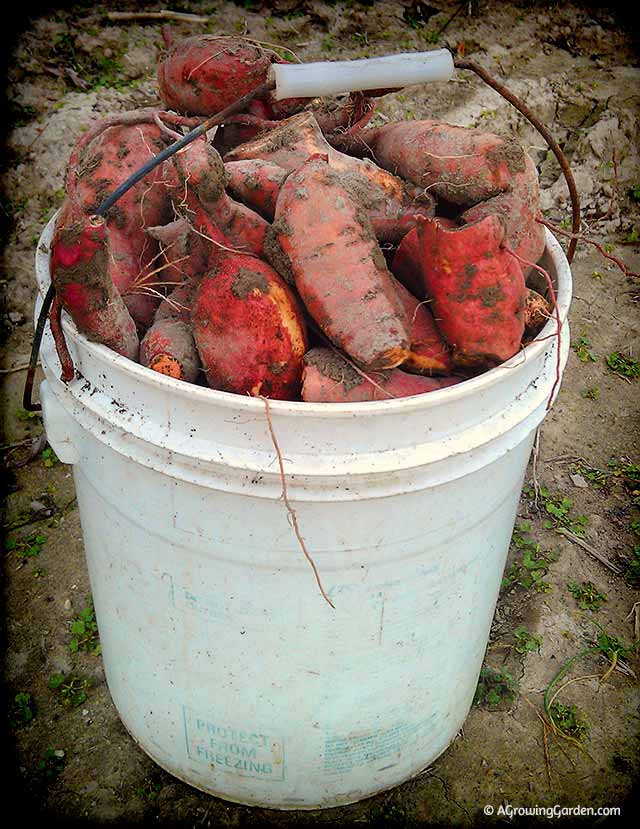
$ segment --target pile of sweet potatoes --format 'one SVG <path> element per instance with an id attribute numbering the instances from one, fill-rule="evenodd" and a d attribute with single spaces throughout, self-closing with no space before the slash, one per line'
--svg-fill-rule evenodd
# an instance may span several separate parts
<path id="1" fill-rule="evenodd" d="M 104 197 L 201 117 L 213 114 L 264 83 L 275 55 L 240 38 L 203 36 L 172 44 L 160 61 L 157 82 L 166 108 L 116 114 L 98 123 L 77 143 L 66 173 L 67 198 L 57 218 L 52 245 L 51 273 L 58 300 L 82 334 L 163 375 L 225 391 L 279 399 L 334 403 L 386 399 L 424 393 L 449 386 L 506 361 L 537 334 L 551 312 L 546 300 L 526 286 L 527 271 L 544 253 L 544 237 L 539 218 L 537 172 L 523 148 L 513 139 L 428 120 L 366 126 L 376 102 L 358 95 L 331 104 L 303 99 L 276 101 L 268 89 L 211 136 L 196 139 L 141 180 L 100 219 L 94 214 Z"/>

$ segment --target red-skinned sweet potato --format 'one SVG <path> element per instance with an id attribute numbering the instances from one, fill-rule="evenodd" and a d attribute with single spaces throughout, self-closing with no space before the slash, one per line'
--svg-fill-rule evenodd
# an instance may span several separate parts
<path id="1" fill-rule="evenodd" d="M 226 180 L 223 162 L 216 150 L 203 139 L 194 141 L 173 158 L 179 179 L 185 188 L 196 195 L 201 205 L 235 249 L 253 253 L 258 256 L 263 256 L 265 239 L 269 225 L 265 220 L 251 209 L 229 197 L 224 189 Z"/>
<path id="2" fill-rule="evenodd" d="M 107 213 L 106 220 L 109 231 L 109 272 L 114 285 L 120 293 L 139 329 L 143 332 L 150 325 L 161 296 L 156 289 L 163 276 L 155 274 L 158 245 L 145 231 L 147 226 L 163 224 L 171 215 L 168 193 L 164 185 L 162 168 L 157 168 L 120 198 Z M 82 149 L 77 160 L 68 168 L 66 178 L 68 194 L 90 215 L 107 196 L 130 175 L 166 146 L 167 142 L 155 124 L 114 125 L 102 131 Z"/>
<path id="3" fill-rule="evenodd" d="M 433 301 L 431 306 L 438 328 L 452 349 L 453 365 L 464 368 L 488 368 L 507 360 L 519 350 L 524 328 L 526 289 L 522 270 L 516 259 L 501 247 L 505 236 L 504 226 L 498 216 L 492 215 L 474 224 L 465 225 L 457 229 L 446 229 L 433 220 L 421 220 L 418 225 L 418 234 L 426 293 Z"/>
<path id="4" fill-rule="evenodd" d="M 437 327 L 427 304 L 413 296 L 399 281 L 394 280 L 394 286 L 403 306 L 410 324 L 410 351 L 402 367 L 406 371 L 425 375 L 438 374 L 450 374 L 452 369 L 449 350 Z"/>
<path id="5" fill-rule="evenodd" d="M 386 400 L 431 392 L 460 382 L 460 378 L 450 377 L 433 378 L 410 374 L 398 369 L 370 374 L 370 380 L 364 377 L 336 352 L 325 348 L 313 348 L 305 355 L 303 374 L 302 399 L 307 402 L 322 403 L 347 403 L 377 400 Z"/>
<path id="6" fill-rule="evenodd" d="M 112 280 L 109 267 L 110 253 L 109 232 L 104 219 L 87 216 L 83 206 L 74 200 L 67 198 L 58 217 L 51 245 L 51 277 L 57 293 L 58 300 L 73 319 L 79 331 L 91 340 L 98 342 L 133 360 L 138 356 L 139 342 L 135 324 Z"/>
<path id="7" fill-rule="evenodd" d="M 191 280 L 176 287 L 159 306 L 153 323 L 146 333 L 140 345 L 140 364 L 165 375 L 188 382 L 193 382 L 197 379 L 200 368 L 200 362 L 193 335 L 191 323 L 191 309 L 196 286 L 195 280 Z"/>
<path id="8" fill-rule="evenodd" d="M 258 213 L 268 221 L 272 221 L 275 214 L 275 206 L 280 189 L 289 172 L 273 163 L 259 159 L 246 159 L 237 161 L 225 163 L 225 169 L 228 181 L 227 188 L 234 197 Z"/>
<path id="9" fill-rule="evenodd" d="M 161 57 L 158 66 L 158 83 L 162 100 L 167 108 L 186 113 L 206 115 L 217 113 L 264 82 L 272 61 L 269 53 L 244 39 L 206 35 L 198 35 L 175 42 Z"/>
<path id="10" fill-rule="evenodd" d="M 450 203 L 468 207 L 490 198 L 510 188 L 515 175 L 524 172 L 526 153 L 517 141 L 486 132 L 428 120 L 391 123 L 364 131 L 361 135 L 363 142 L 370 150 L 379 165 L 420 187 L 425 188 Z"/>
<path id="11" fill-rule="evenodd" d="M 424 282 L 421 272 L 421 256 L 417 228 L 414 227 L 403 237 L 394 255 L 390 268 L 395 277 L 414 296 L 424 300 Z M 435 216 L 435 220 L 442 226 L 446 228 L 455 228 L 458 224 L 451 219 Z"/>
<path id="12" fill-rule="evenodd" d="M 237 147 L 225 155 L 225 162 L 252 159 L 261 159 L 273 163 L 290 172 L 298 168 L 312 155 L 326 155 L 331 168 L 340 174 L 344 186 L 349 192 L 368 213 L 376 235 L 381 241 L 398 242 L 415 222 L 412 216 L 417 215 L 432 216 L 434 211 L 433 199 L 427 194 L 421 194 L 416 188 L 383 170 L 371 161 L 353 158 L 333 149 L 324 138 L 312 113 L 305 112 L 283 121 L 281 126 L 262 135 L 250 142 Z"/>
<path id="13" fill-rule="evenodd" d="M 292 292 L 272 268 L 257 258 L 235 254 L 221 254 L 213 271 L 202 278 L 198 287 L 192 313 L 194 335 L 208 383 L 212 388 L 240 394 L 290 400 L 299 398 L 303 357 L 307 347 L 306 331 L 301 309 Z"/>
<path id="14" fill-rule="evenodd" d="M 352 201 L 339 176 L 322 158 L 312 158 L 288 177 L 278 197 L 274 227 L 277 231 L 280 245 L 290 263 L 296 287 L 309 313 L 327 337 L 362 366 L 373 369 L 393 368 L 403 362 L 408 354 L 410 338 L 407 318 L 365 212 Z"/>

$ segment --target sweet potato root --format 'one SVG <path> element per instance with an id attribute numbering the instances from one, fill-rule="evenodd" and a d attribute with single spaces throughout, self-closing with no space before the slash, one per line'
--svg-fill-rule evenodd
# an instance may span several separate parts
<path id="1" fill-rule="evenodd" d="M 251 209 L 229 197 L 225 191 L 225 172 L 222 160 L 216 150 L 203 139 L 192 142 L 185 150 L 174 157 L 176 170 L 179 178 L 184 187 L 195 194 L 202 206 L 234 248 L 263 256 L 265 237 L 269 225 L 265 220 Z"/>
<path id="2" fill-rule="evenodd" d="M 301 309 L 291 291 L 272 268 L 256 258 L 234 254 L 221 255 L 213 272 L 203 277 L 198 287 L 192 314 L 194 335 L 208 384 L 213 388 L 235 393 L 289 400 L 299 398 L 303 357 L 307 347 L 306 332 Z"/>
<path id="3" fill-rule="evenodd" d="M 402 367 L 406 371 L 426 375 L 451 373 L 452 367 L 448 348 L 436 326 L 433 316 L 427 304 L 417 299 L 398 281 L 394 280 L 395 289 L 401 301 L 410 324 L 410 351 Z"/>
<path id="4" fill-rule="evenodd" d="M 57 293 L 58 300 L 73 319 L 79 331 L 91 340 L 104 344 L 120 354 L 134 360 L 138 358 L 139 342 L 135 324 L 112 280 L 109 267 L 110 253 L 109 231 L 104 220 L 87 216 L 82 205 L 67 198 L 58 217 L 51 245 L 51 277 Z"/>
<path id="5" fill-rule="evenodd" d="M 491 367 L 510 358 L 519 350 L 524 328 L 524 314 L 526 291 L 523 273 L 516 259 L 501 247 L 505 234 L 504 226 L 498 216 L 492 215 L 474 224 L 465 225 L 455 230 L 443 228 L 434 220 L 420 220 L 418 234 L 426 293 L 432 300 L 433 313 L 439 329 L 452 349 L 454 366 L 474 369 Z"/>
<path id="6" fill-rule="evenodd" d="M 312 348 L 304 357 L 302 399 L 307 402 L 326 403 L 346 403 L 377 400 L 384 400 L 426 393 L 450 386 L 460 382 L 460 378 L 450 377 L 432 378 L 408 374 L 398 369 L 384 372 L 376 372 L 370 375 L 371 380 L 364 377 L 336 352 L 325 348 Z"/>
<path id="7" fill-rule="evenodd" d="M 162 100 L 167 108 L 186 113 L 206 115 L 217 113 L 239 98 L 265 82 L 272 60 L 269 53 L 243 39 L 208 35 L 197 35 L 176 42 L 162 55 L 158 65 L 158 83 Z"/>
<path id="8" fill-rule="evenodd" d="M 410 339 L 407 318 L 365 212 L 355 204 L 341 182 L 340 176 L 322 158 L 312 158 L 286 180 L 277 201 L 275 227 L 282 250 L 289 260 L 297 289 L 308 311 L 327 337 L 361 365 L 371 369 L 393 368 L 403 362 L 408 354 Z"/>
<path id="9" fill-rule="evenodd" d="M 191 280 L 175 288 L 159 306 L 153 323 L 146 333 L 140 345 L 140 364 L 165 375 L 188 382 L 194 382 L 197 378 L 200 368 L 200 363 L 194 340 L 191 323 L 191 308 L 195 291 L 195 281 Z"/>
<path id="10" fill-rule="evenodd" d="M 403 237 L 396 251 L 391 264 L 391 270 L 393 274 L 412 295 L 420 299 L 424 299 L 424 282 L 421 272 L 421 257 L 417 229 L 414 227 Z M 437 216 L 433 218 L 443 227 L 451 229 L 457 227 L 456 222 L 450 219 Z"/>
<path id="11" fill-rule="evenodd" d="M 524 172 L 526 153 L 517 141 L 482 131 L 427 120 L 392 123 L 364 131 L 361 135 L 363 141 L 370 149 L 380 166 L 410 181 L 452 204 L 468 207 L 490 198 L 510 188 L 515 175 Z"/>
<path id="12" fill-rule="evenodd" d="M 326 155 L 331 168 L 340 174 L 344 186 L 353 198 L 367 211 L 377 237 L 382 241 L 398 242 L 415 222 L 413 215 L 433 216 L 434 204 L 431 196 L 402 181 L 379 167 L 371 161 L 353 158 L 333 149 L 324 138 L 312 113 L 305 112 L 283 121 L 281 126 L 262 135 L 250 142 L 237 147 L 225 156 L 225 162 L 252 159 L 260 159 L 271 162 L 290 172 L 296 169 L 313 155 Z"/>
<path id="13" fill-rule="evenodd" d="M 246 159 L 225 163 L 225 169 L 228 180 L 227 188 L 233 196 L 269 221 L 273 220 L 275 213 L 275 206 L 280 189 L 289 172 L 273 163 L 258 159 Z"/>
<path id="14" fill-rule="evenodd" d="M 157 288 L 163 277 L 155 273 L 158 245 L 145 231 L 146 226 L 161 225 L 170 218 L 168 193 L 164 185 L 162 168 L 157 168 L 125 194 L 108 212 L 106 217 L 109 243 L 109 272 L 114 285 L 121 294 L 140 331 L 144 331 L 151 323 L 160 298 Z M 167 142 L 155 124 L 115 125 L 102 131 L 82 149 L 68 169 L 66 178 L 68 194 L 90 215 L 107 195 L 155 154 L 165 148 Z"/>
<path id="15" fill-rule="evenodd" d="M 552 318 L 552 309 L 550 304 L 541 294 L 530 288 L 528 288 L 526 298 L 524 324 L 524 339 L 529 341 L 536 337 L 549 319 Z"/>

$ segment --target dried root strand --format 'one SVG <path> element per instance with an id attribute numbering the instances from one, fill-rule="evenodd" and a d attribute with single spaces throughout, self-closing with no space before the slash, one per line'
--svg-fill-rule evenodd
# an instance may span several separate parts
<path id="1" fill-rule="evenodd" d="M 316 564 L 307 549 L 303 538 L 300 532 L 296 514 L 289 501 L 288 497 L 284 467 L 282 454 L 277 440 L 273 426 L 270 413 L 269 400 L 265 396 L 259 395 L 264 402 L 268 426 L 272 442 L 277 455 L 282 485 L 282 496 L 287 510 L 289 514 L 294 531 L 299 544 L 313 571 L 320 592 L 325 601 L 335 610 L 335 606 L 324 590 Z"/>

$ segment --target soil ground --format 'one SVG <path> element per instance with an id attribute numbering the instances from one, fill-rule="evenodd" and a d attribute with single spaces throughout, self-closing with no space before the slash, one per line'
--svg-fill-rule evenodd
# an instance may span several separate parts
<path id="1" fill-rule="evenodd" d="M 159 22 L 109 22 L 108 9 L 141 10 L 139 4 L 84 4 L 58 6 L 32 14 L 13 41 L 6 91 L 11 120 L 3 161 L 3 211 L 7 222 L 2 279 L 6 302 L 2 364 L 3 426 L 9 488 L 4 519 L 7 541 L 4 559 L 4 681 L 7 739 L 5 753 L 13 768 L 9 799 L 24 819 L 33 812 L 49 824 L 135 826 L 489 825 L 505 820 L 498 807 L 619 807 L 631 813 L 640 762 L 637 640 L 640 573 L 640 434 L 638 412 L 640 381 L 612 369 L 606 358 L 619 353 L 632 373 L 639 350 L 640 283 L 588 244 L 580 244 L 573 265 L 575 288 L 571 313 L 572 349 L 559 398 L 544 424 L 527 478 L 478 695 L 462 732 L 444 754 L 420 776 L 388 792 L 352 806 L 323 811 L 282 813 L 233 805 L 197 791 L 161 770 L 139 749 L 123 727 L 109 695 L 99 654 L 71 647 L 74 621 L 89 604 L 90 592 L 71 470 L 42 448 L 22 467 L 43 424 L 20 409 L 25 364 L 30 348 L 34 294 L 33 258 L 38 236 L 63 197 L 63 171 L 73 143 L 94 119 L 107 113 L 156 102 L 154 67 L 162 42 Z M 524 97 L 562 143 L 576 173 L 588 235 L 634 271 L 640 270 L 640 171 L 637 154 L 640 90 L 637 47 L 628 32 L 630 24 L 605 4 L 468 2 L 315 3 L 286 0 L 279 2 L 179 2 L 171 8 L 208 15 L 208 23 L 176 23 L 176 34 L 233 33 L 293 48 L 302 60 L 359 57 L 445 46 L 477 60 Z M 520 137 L 539 167 L 545 217 L 566 229 L 570 215 L 565 185 L 541 138 L 496 94 L 473 77 L 459 72 L 451 83 L 400 92 L 382 99 L 378 119 L 429 117 Z M 542 728 L 543 694 L 563 663 L 591 647 L 570 669 L 556 709 L 573 741 Z M 575 542 L 576 537 L 612 561 L 617 575 Z M 65 675 L 65 685 L 51 689 L 51 676 Z M 524 825 L 546 819 L 540 816 L 513 818 Z M 486 803 L 497 811 L 492 818 L 483 814 Z"/>

